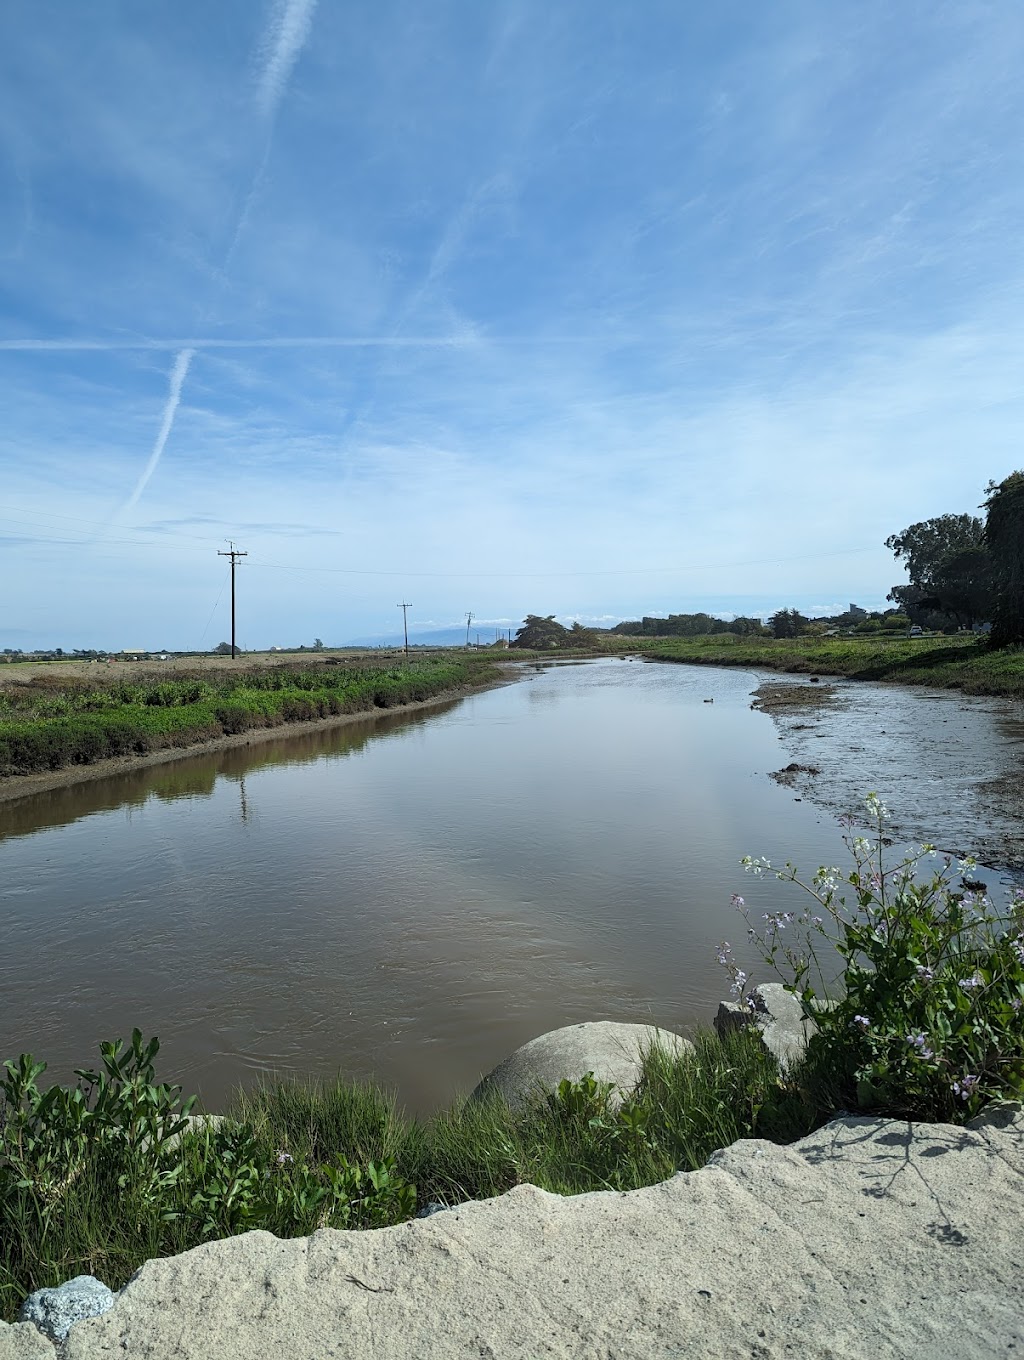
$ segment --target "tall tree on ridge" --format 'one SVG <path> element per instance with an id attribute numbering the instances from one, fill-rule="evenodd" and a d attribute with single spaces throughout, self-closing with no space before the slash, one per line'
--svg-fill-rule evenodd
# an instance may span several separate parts
<path id="1" fill-rule="evenodd" d="M 993 646 L 1002 647 L 1024 643 L 1024 471 L 1016 471 L 999 483 L 991 482 L 987 488 L 985 538 L 992 561 L 995 599 L 993 614 L 991 639 Z"/>

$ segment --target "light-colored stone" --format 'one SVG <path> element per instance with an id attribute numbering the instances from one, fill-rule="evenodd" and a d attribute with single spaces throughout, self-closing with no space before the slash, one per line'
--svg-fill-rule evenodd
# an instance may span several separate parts
<path id="1" fill-rule="evenodd" d="M 707 1168 L 644 1190 L 561 1198 L 528 1186 L 391 1229 L 363 1233 L 326 1231 L 286 1242 L 258 1231 L 146 1265 L 125 1288 L 111 1312 L 73 1327 L 60 1360 L 461 1360 L 536 1360 L 543 1356 L 581 1360 L 796 1360 L 992 1360 L 1024 1353 L 1024 1252 L 1020 1227 L 1024 1202 L 1024 1120 L 1019 1109 L 973 1129 L 847 1117 L 786 1148 L 750 1139 L 717 1154 Z"/>
<path id="2" fill-rule="evenodd" d="M 613 1103 L 633 1093 L 641 1076 L 643 1053 L 659 1044 L 673 1052 L 692 1051 L 692 1044 L 677 1034 L 648 1025 L 600 1021 L 577 1024 L 546 1033 L 521 1046 L 481 1081 L 471 1098 L 497 1093 L 513 1108 L 521 1107 L 542 1093 L 555 1091 L 563 1079 L 577 1081 L 591 1071 L 598 1081 L 614 1084 Z"/>
<path id="3" fill-rule="evenodd" d="M 31 1323 L 22 1323 L 8 1324 L 0 1321 L 0 1360 L 55 1360 L 56 1352 L 49 1340 Z"/>
<path id="4" fill-rule="evenodd" d="M 18 1316 L 19 1322 L 31 1323 L 53 1342 L 60 1343 L 66 1338 L 72 1326 L 84 1319 L 100 1315 L 112 1307 L 115 1297 L 109 1287 L 91 1275 L 80 1275 L 59 1286 L 40 1289 L 29 1295 L 22 1304 Z"/>
<path id="5" fill-rule="evenodd" d="M 750 990 L 750 995 L 754 1000 L 754 1008 L 735 1002 L 721 1002 L 713 1025 L 720 1036 L 743 1026 L 753 1024 L 757 1026 L 765 1046 L 776 1058 L 781 1069 L 785 1070 L 802 1056 L 809 1040 L 816 1029 L 813 1021 L 805 1018 L 798 998 L 781 984 L 762 984 Z"/>

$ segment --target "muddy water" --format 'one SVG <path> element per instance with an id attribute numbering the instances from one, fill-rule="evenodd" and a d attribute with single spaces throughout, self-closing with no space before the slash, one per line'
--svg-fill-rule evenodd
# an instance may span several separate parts
<path id="1" fill-rule="evenodd" d="M 226 751 L 67 788 L 0 808 L 0 1058 L 27 1050 L 47 1058 L 57 1079 L 93 1057 L 97 1041 L 140 1028 L 162 1037 L 162 1074 L 200 1092 L 208 1109 L 222 1106 L 231 1088 L 266 1072 L 373 1077 L 397 1089 L 410 1108 L 427 1111 L 465 1090 L 518 1044 L 550 1028 L 592 1018 L 650 1021 L 673 1028 L 709 1019 L 725 989 L 713 946 L 744 935 L 729 895 L 741 890 L 757 912 L 795 905 L 784 884 L 747 880 L 737 862 L 747 852 L 809 866 L 844 861 L 834 815 L 766 776 L 794 758 L 792 742 L 813 742 L 819 767 L 829 746 L 828 726 L 782 736 L 768 716 L 750 710 L 751 673 L 609 661 L 526 671 L 524 680 L 438 710 Z M 879 784 L 868 750 L 850 783 L 851 798 Z M 1005 745 L 1004 776 L 1019 749 L 992 714 L 986 740 Z M 935 811 L 951 802 L 941 777 Z"/>

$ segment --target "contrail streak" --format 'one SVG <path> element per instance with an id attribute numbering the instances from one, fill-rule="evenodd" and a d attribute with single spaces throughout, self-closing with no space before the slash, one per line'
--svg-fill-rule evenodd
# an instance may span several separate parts
<path id="1" fill-rule="evenodd" d="M 237 219 L 231 242 L 225 256 L 223 270 L 229 269 L 266 180 L 273 129 L 278 108 L 285 94 L 293 70 L 311 29 L 316 0 L 276 0 L 274 12 L 264 34 L 261 46 L 261 63 L 257 78 L 256 102 L 266 124 L 266 142 L 261 163 L 252 180 Z"/>
<path id="2" fill-rule="evenodd" d="M 195 351 L 190 348 L 184 348 L 178 353 L 171 371 L 168 397 L 164 410 L 160 429 L 149 459 L 130 497 L 122 508 L 121 513 L 131 510 L 138 501 L 152 476 L 159 462 L 173 425 L 174 420 L 180 400 L 182 387 Z"/>
<path id="3" fill-rule="evenodd" d="M 453 336 L 305 336 L 230 339 L 212 336 L 184 338 L 119 340 L 64 338 L 45 339 L 29 338 L 0 340 L 0 352 L 101 352 L 231 350 L 386 347 L 403 348 L 436 348 L 467 349 L 489 344 L 534 346 L 605 343 L 637 343 L 643 336 L 598 334 L 527 336 L 481 336 L 461 333 Z"/>
<path id="4" fill-rule="evenodd" d="M 265 118 L 272 120 L 287 87 L 292 71 L 310 32 L 316 0 L 278 0 L 275 12 L 264 41 L 264 59 L 258 78 L 258 104 Z"/>

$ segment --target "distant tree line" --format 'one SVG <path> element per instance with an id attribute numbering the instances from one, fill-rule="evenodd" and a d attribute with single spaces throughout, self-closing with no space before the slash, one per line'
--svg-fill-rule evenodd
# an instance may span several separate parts
<path id="1" fill-rule="evenodd" d="M 638 622 L 626 621 L 616 625 L 608 631 L 623 636 L 649 636 L 653 637 L 706 635 L 726 632 L 745 635 L 760 635 L 766 631 L 761 619 L 740 617 L 727 621 L 702 612 L 690 614 L 670 614 L 664 618 L 645 616 Z"/>

